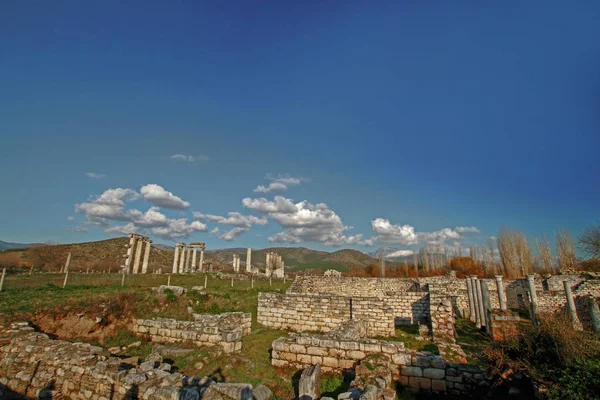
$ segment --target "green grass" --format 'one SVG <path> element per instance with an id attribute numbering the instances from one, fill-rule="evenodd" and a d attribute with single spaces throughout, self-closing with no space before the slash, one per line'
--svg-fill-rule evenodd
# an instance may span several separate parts
<path id="1" fill-rule="evenodd" d="M 377 339 L 381 340 L 403 342 L 406 348 L 419 351 L 428 351 L 436 355 L 440 353 L 436 345 L 429 340 L 418 340 L 415 338 L 419 336 L 419 329 L 418 325 L 411 325 L 409 326 L 405 326 L 397 327 L 395 331 L 395 337 L 378 337 Z"/>
<path id="2" fill-rule="evenodd" d="M 458 318 L 455 323 L 457 337 L 456 338 L 457 342 L 465 352 L 467 355 L 467 360 L 471 363 L 478 363 L 478 359 L 477 355 L 480 354 L 483 346 L 490 341 L 485 334 L 476 328 L 475 324 L 468 319 L 464 318 Z"/>

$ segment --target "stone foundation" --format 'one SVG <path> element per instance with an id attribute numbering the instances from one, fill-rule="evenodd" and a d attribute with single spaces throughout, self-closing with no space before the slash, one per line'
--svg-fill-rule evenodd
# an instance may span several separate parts
<path id="1" fill-rule="evenodd" d="M 243 386 L 248 398 L 256 397 L 266 400 L 271 392 L 261 384 L 254 389 L 251 385 L 217 383 L 208 378 L 190 377 L 170 372 L 170 365 L 156 361 L 146 361 L 138 364 L 137 357 L 126 359 L 111 357 L 100 347 L 51 339 L 45 334 L 20 331 L 18 328 L 0 332 L 0 398 L 79 399 L 104 400 L 115 399 L 141 399 L 152 400 L 197 399 L 215 400 L 223 398 L 221 393 Z"/>
<path id="2" fill-rule="evenodd" d="M 251 325 L 251 313 L 235 312 L 216 315 L 200 314 L 194 314 L 195 321 L 182 321 L 171 319 L 134 319 L 133 332 L 138 335 L 143 335 L 153 342 L 160 343 L 186 343 L 198 346 L 211 346 L 220 345 L 226 353 L 239 352 L 242 348 L 242 336 L 250 333 Z"/>
<path id="3" fill-rule="evenodd" d="M 355 368 L 361 361 L 365 362 L 370 357 L 385 358 L 397 381 L 403 386 L 415 391 L 427 391 L 442 392 L 455 395 L 470 395 L 479 385 L 487 385 L 488 381 L 484 371 L 475 366 L 467 364 L 457 364 L 444 361 L 441 357 L 404 348 L 404 344 L 400 342 L 390 342 L 372 339 L 364 339 L 354 340 L 323 335 L 309 334 L 292 334 L 288 337 L 275 340 L 272 345 L 272 365 L 276 367 L 290 367 L 298 369 L 304 369 L 316 364 L 321 364 L 323 371 L 339 371 Z"/>

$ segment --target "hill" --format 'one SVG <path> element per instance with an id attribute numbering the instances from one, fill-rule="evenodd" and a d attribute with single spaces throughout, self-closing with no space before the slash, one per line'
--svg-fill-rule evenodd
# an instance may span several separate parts
<path id="1" fill-rule="evenodd" d="M 34 264 L 36 270 L 60 270 L 66 261 L 69 251 L 72 255 L 71 262 L 71 269 L 82 269 L 109 270 L 116 271 L 124 262 L 128 237 L 91 242 L 32 247 L 14 251 L 8 250 L 0 254 L 0 266 L 19 266 L 27 268 Z M 252 251 L 252 264 L 260 268 L 264 268 L 267 253 L 274 252 L 281 255 L 289 271 L 299 271 L 317 269 L 324 271 L 328 269 L 334 269 L 344 272 L 354 268 L 363 268 L 371 264 L 379 264 L 377 259 L 359 251 L 348 249 L 344 249 L 332 252 L 314 250 L 303 247 L 273 247 Z M 171 271 L 173 260 L 173 251 L 171 246 L 153 243 L 150 256 L 150 271 L 160 267 L 165 271 Z M 227 265 L 231 263 L 234 254 L 240 255 L 242 265 L 245 266 L 246 256 L 246 248 L 231 248 L 227 249 L 208 249 L 205 254 L 205 261 L 209 261 L 216 265 Z M 394 266 L 398 263 L 387 262 L 387 266 Z"/>
<path id="2" fill-rule="evenodd" d="M 65 263 L 69 252 L 71 253 L 71 261 L 70 268 L 74 270 L 89 268 L 99 270 L 106 270 L 110 268 L 115 272 L 124 261 L 127 247 L 129 241 L 127 237 L 91 242 L 30 247 L 19 252 L 6 252 L 0 253 L 0 265 L 29 267 L 33 264 L 36 270 L 60 270 Z M 163 268 L 172 266 L 173 254 L 152 246 L 150 256 L 150 264 L 155 268 Z"/>

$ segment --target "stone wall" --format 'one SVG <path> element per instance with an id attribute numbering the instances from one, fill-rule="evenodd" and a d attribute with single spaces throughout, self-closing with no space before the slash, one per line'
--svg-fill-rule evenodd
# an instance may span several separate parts
<path id="1" fill-rule="evenodd" d="M 393 336 L 395 332 L 395 325 L 411 325 L 419 322 L 426 323 L 429 319 L 429 300 L 427 292 L 407 292 L 402 295 L 375 297 L 363 297 L 359 296 L 347 297 L 327 294 L 269 293 L 259 293 L 257 319 L 260 324 L 278 329 L 282 329 L 297 332 L 327 332 L 336 327 L 341 323 L 353 319 L 363 320 L 367 325 L 368 336 Z"/>
<path id="2" fill-rule="evenodd" d="M 272 365 L 276 367 L 291 367 L 299 369 L 303 369 L 318 363 L 322 365 L 322 371 L 338 371 L 354 368 L 357 364 L 371 356 L 386 357 L 397 381 L 403 386 L 414 390 L 444 392 L 455 395 L 470 395 L 478 386 L 487 384 L 487 378 L 484 372 L 477 367 L 467 364 L 457 364 L 444 361 L 441 357 L 404 348 L 404 344 L 400 342 L 389 342 L 372 339 L 360 339 L 356 340 L 332 337 L 327 335 L 303 334 L 291 334 L 286 338 L 280 338 L 274 341 L 272 347 Z"/>
<path id="3" fill-rule="evenodd" d="M 16 328 L 0 332 L 0 398 L 81 399 L 101 400 L 118 399 L 170 400 L 175 399 L 223 399 L 219 395 L 228 384 L 217 383 L 208 378 L 190 377 L 170 372 L 171 365 L 157 361 L 148 361 L 138 364 L 137 358 L 125 359 L 111 357 L 102 348 L 82 343 L 74 343 L 50 339 L 47 335 L 39 333 L 21 332 Z M 248 398 L 252 398 L 255 390 L 251 385 L 244 385 L 248 392 Z M 263 391 L 264 386 L 259 385 Z"/>
<path id="4" fill-rule="evenodd" d="M 134 319 L 133 330 L 135 334 L 148 337 L 151 341 L 159 343 L 189 343 L 198 346 L 209 346 L 220 345 L 226 353 L 230 353 L 240 351 L 242 347 L 242 336 L 250 333 L 251 325 L 251 313 L 236 312 L 216 315 L 200 314 L 194 314 L 194 321 L 184 321 L 160 318 L 156 319 Z"/>
<path id="5" fill-rule="evenodd" d="M 379 297 L 388 295 L 392 293 L 402 293 L 415 288 L 415 282 L 410 279 L 365 278 L 349 277 L 315 276 L 297 276 L 286 293 L 303 293 L 332 294 L 340 296 L 355 297 L 353 296 L 372 297 Z"/>

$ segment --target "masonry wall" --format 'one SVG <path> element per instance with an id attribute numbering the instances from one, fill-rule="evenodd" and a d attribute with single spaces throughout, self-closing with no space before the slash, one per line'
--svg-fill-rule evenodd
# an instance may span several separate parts
<path id="1" fill-rule="evenodd" d="M 297 276 L 286 293 L 314 293 L 329 294 L 352 297 L 356 296 L 365 297 L 380 297 L 388 295 L 392 293 L 402 293 L 415 288 L 415 281 L 408 279 L 365 278 L 349 277 L 314 276 Z"/>
<path id="2" fill-rule="evenodd" d="M 2 339 L 10 339 L 0 347 L 0 398 L 53 398 L 88 399 L 94 400 L 127 399 L 168 400 L 182 398 L 200 398 L 202 394 L 213 382 L 205 378 L 188 377 L 178 373 L 170 373 L 170 365 L 151 362 L 139 365 L 127 364 L 117 357 L 106 357 L 102 348 L 82 343 L 74 343 L 50 339 L 46 334 L 34 333 L 20 334 L 14 330 L 2 332 Z"/>
<path id="3" fill-rule="evenodd" d="M 320 362 L 323 371 L 339 371 L 353 368 L 360 362 L 371 356 L 386 357 L 397 381 L 403 386 L 415 390 L 441 392 L 456 395 L 472 395 L 478 386 L 487 384 L 487 378 L 484 372 L 476 366 L 446 362 L 441 357 L 404 348 L 404 344 L 400 342 L 389 342 L 372 339 L 349 340 L 322 335 L 308 334 L 292 334 L 287 338 L 280 338 L 274 341 L 272 347 L 272 365 L 276 367 L 291 367 L 299 369 L 303 369 Z"/>
<path id="4" fill-rule="evenodd" d="M 159 343 L 189 343 L 199 346 L 211 346 L 220 345 L 226 353 L 230 353 L 240 351 L 242 347 L 242 336 L 250 333 L 251 325 L 251 314 L 238 312 L 215 315 L 194 314 L 195 321 L 182 321 L 171 319 L 135 319 L 132 330 L 135 334 L 147 336 L 151 341 Z"/>
<path id="5" fill-rule="evenodd" d="M 346 297 L 327 294 L 267 293 L 259 293 L 257 321 L 265 326 L 297 332 L 327 332 L 344 322 L 354 318 L 363 321 L 367 324 L 367 336 L 393 336 L 395 332 L 395 325 L 411 325 L 419 322 L 426 323 L 429 319 L 429 303 L 428 292 L 408 292 L 401 295 L 378 297 Z"/>

